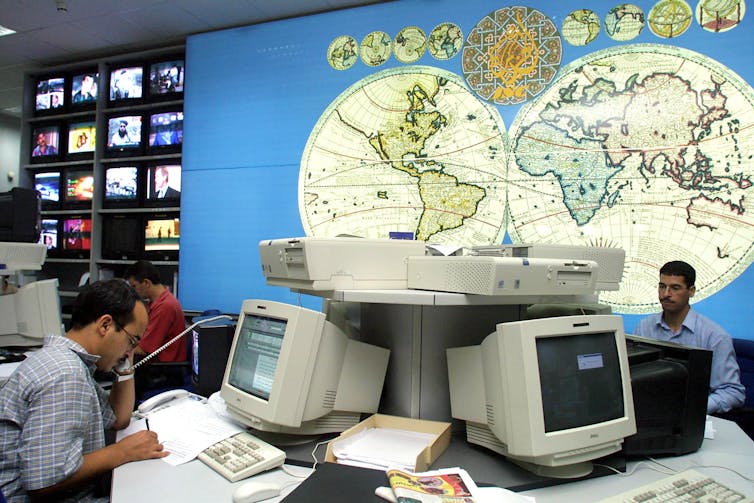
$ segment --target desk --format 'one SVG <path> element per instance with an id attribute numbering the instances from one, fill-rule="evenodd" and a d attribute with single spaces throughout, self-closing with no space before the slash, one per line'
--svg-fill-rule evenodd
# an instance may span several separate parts
<path id="1" fill-rule="evenodd" d="M 200 502 L 230 502 L 233 489 L 243 482 L 231 483 L 197 460 L 175 467 L 160 460 L 149 460 L 124 465 L 114 470 L 111 498 L 112 503 L 179 501 L 183 503 Z M 661 462 L 677 470 L 694 468 L 749 496 L 754 498 L 754 483 L 749 482 L 726 470 L 714 468 L 697 468 L 693 465 L 720 465 L 736 470 L 750 478 L 754 478 L 754 443 L 734 422 L 712 417 L 716 435 L 714 440 L 706 439 L 700 450 L 695 453 L 675 458 L 661 458 Z M 614 475 L 522 492 L 522 494 L 536 497 L 538 503 L 573 501 L 592 502 L 662 478 L 664 474 L 640 467 L 631 477 L 622 477 Z M 384 502 L 373 494 L 374 488 L 386 481 L 383 472 L 329 464 L 327 469 L 342 469 L 343 481 L 325 494 L 302 494 L 308 483 L 295 491 L 289 501 L 325 501 L 329 503 Z M 282 485 L 294 479 L 278 469 L 257 476 L 259 480 L 272 481 Z M 302 467 L 290 466 L 300 475 L 310 471 Z M 289 494 L 285 491 L 280 498 L 267 500 L 271 503 L 280 501 Z M 487 483 L 501 483 L 491 480 L 476 480 Z M 629 469 L 638 463 L 630 462 Z"/>

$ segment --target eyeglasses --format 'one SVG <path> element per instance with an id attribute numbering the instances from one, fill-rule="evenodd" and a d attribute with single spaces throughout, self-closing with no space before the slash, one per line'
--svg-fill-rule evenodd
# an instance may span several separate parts
<path id="1" fill-rule="evenodd" d="M 120 329 L 119 330 L 124 332 L 127 336 L 130 344 L 132 348 L 136 348 L 140 342 L 141 338 L 134 335 L 129 332 L 123 327 L 116 324 L 116 328 Z"/>

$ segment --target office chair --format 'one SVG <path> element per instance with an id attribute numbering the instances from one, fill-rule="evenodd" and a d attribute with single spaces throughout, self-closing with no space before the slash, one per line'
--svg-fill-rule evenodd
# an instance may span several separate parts
<path id="1" fill-rule="evenodd" d="M 737 423 L 741 428 L 750 438 L 754 439 L 754 340 L 733 338 L 733 344 L 737 360 L 740 370 L 740 379 L 745 388 L 746 395 L 744 405 L 740 408 L 734 409 L 719 416 Z"/>

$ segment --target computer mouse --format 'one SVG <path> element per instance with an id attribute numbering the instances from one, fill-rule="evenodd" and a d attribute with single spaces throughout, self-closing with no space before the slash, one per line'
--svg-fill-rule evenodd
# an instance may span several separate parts
<path id="1" fill-rule="evenodd" d="M 243 483 L 237 487 L 233 493 L 232 498 L 233 503 L 253 503 L 277 496 L 280 494 L 280 488 L 277 484 L 259 481 L 255 481 L 251 480 Z"/>

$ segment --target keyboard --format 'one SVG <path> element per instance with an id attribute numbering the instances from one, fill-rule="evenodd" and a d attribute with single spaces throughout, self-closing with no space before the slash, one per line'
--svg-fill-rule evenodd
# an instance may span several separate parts
<path id="1" fill-rule="evenodd" d="M 634 503 L 677 502 L 691 502 L 706 503 L 753 502 L 752 499 L 695 470 L 690 469 L 603 500 L 599 503 L 617 503 L 621 502 Z"/>
<path id="2" fill-rule="evenodd" d="M 261 472 L 275 468 L 283 464 L 286 457 L 285 452 L 258 438 L 247 431 L 242 431 L 209 447 L 198 455 L 198 459 L 227 479 L 232 482 L 244 479 Z"/>

